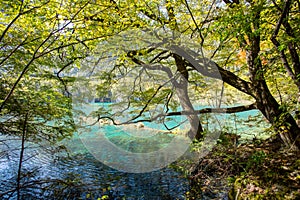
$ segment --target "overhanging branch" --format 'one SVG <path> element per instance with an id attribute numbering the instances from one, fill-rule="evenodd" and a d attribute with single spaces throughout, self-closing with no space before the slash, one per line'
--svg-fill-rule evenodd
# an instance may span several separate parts
<path id="1" fill-rule="evenodd" d="M 143 119 L 133 120 L 138 118 L 136 118 L 123 122 L 117 122 L 113 117 L 105 116 L 98 116 L 97 122 L 98 121 L 101 119 L 107 119 L 111 121 L 115 125 L 121 125 L 132 124 L 142 122 L 153 122 L 161 118 L 169 117 L 174 116 L 193 115 L 197 114 L 197 115 L 201 114 L 212 113 L 217 113 L 230 114 L 235 113 L 248 111 L 257 109 L 256 103 L 254 103 L 247 105 L 239 106 L 224 108 L 205 108 L 197 110 L 196 110 L 193 112 L 180 111 L 178 112 L 171 112 L 167 113 L 159 114 L 151 118 L 147 119 Z M 92 124 L 93 126 L 96 122 Z"/>
<path id="2" fill-rule="evenodd" d="M 194 52 L 190 49 L 185 49 L 176 45 L 172 45 L 170 48 L 173 52 L 183 57 L 186 61 L 188 66 L 189 66 L 197 71 L 203 75 L 208 77 L 222 80 L 228 84 L 241 91 L 251 96 L 253 96 L 250 83 L 239 77 L 233 73 L 220 67 L 218 64 L 210 59 L 206 58 L 199 57 L 199 55 L 195 52 Z"/>
<path id="3" fill-rule="evenodd" d="M 184 112 L 186 111 L 174 112 L 166 113 L 165 117 L 166 116 L 172 116 L 189 115 L 199 114 L 214 113 L 220 113 L 229 114 L 241 112 L 257 109 L 256 104 L 257 103 L 255 103 L 248 105 L 238 106 L 226 108 L 205 108 L 197 110 L 194 111 L 196 112 Z"/>

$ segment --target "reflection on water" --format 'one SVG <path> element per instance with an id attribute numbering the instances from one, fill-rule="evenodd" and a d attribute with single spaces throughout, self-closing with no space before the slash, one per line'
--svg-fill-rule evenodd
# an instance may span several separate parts
<path id="1" fill-rule="evenodd" d="M 169 168 L 164 168 L 153 172 L 136 174 L 120 172 L 104 165 L 93 157 L 82 143 L 80 137 L 76 136 L 66 144 L 70 150 L 69 157 L 65 151 L 57 152 L 58 149 L 50 146 L 40 148 L 33 144 L 27 143 L 22 170 L 20 194 L 22 199 L 100 199 L 105 196 L 109 199 L 147 199 L 151 200 L 160 199 L 184 199 L 184 195 L 189 189 L 189 182 L 182 175 Z M 0 199 L 17 199 L 17 178 L 20 148 L 20 141 L 15 138 L 0 136 Z M 140 130 L 136 133 L 125 129 L 121 130 L 111 126 L 106 126 L 101 128 L 107 138 L 119 147 L 125 150 L 140 153 L 152 152 L 167 145 L 174 137 L 165 133 L 157 134 L 157 138 L 151 137 L 147 138 L 139 137 L 142 132 Z M 218 124 L 221 121 L 229 127 L 228 132 L 232 132 L 243 136 L 248 132 L 254 132 L 262 127 L 257 127 L 256 121 L 251 121 L 249 117 L 257 115 L 257 111 L 250 111 L 234 115 L 234 120 L 226 120 L 226 118 L 219 118 Z M 251 126 L 243 126 L 235 124 L 236 120 L 249 120 Z M 92 127 L 90 133 L 85 137 L 93 139 L 100 129 L 96 126 L 97 132 Z M 148 124 L 145 124 L 144 131 L 147 131 Z M 153 133 L 153 129 L 148 129 Z M 136 137 L 128 137 L 132 135 Z"/>
<path id="2" fill-rule="evenodd" d="M 167 168 L 148 173 L 135 174 L 119 172 L 104 165 L 95 159 L 87 152 L 82 151 L 78 140 L 74 140 L 72 145 L 78 147 L 82 152 L 73 153 L 69 156 L 61 152 L 59 156 L 53 154 L 49 148 L 38 148 L 31 143 L 26 146 L 24 161 L 22 169 L 21 190 L 20 188 L 21 199 L 97 199 L 106 196 L 111 199 L 184 199 L 184 194 L 188 191 L 189 187 L 188 181 L 180 174 L 171 169 Z M 0 144 L 1 151 L 0 158 L 0 199 L 16 199 L 16 181 L 17 177 L 20 141 L 14 140 L 5 140 L 6 146 L 2 141 Z M 4 137 L 0 139 L 3 141 Z"/>

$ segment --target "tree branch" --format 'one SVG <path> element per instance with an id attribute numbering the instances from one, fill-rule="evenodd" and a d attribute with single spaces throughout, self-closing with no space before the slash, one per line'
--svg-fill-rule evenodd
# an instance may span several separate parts
<path id="1" fill-rule="evenodd" d="M 20 11 L 17 15 L 8 25 L 4 30 L 1 35 L 0 38 L 0 43 L 9 29 L 16 21 L 19 17 L 23 15 L 28 13 L 37 8 L 40 8 L 44 6 L 50 2 L 51 1 L 48 1 L 43 4 L 39 6 L 37 6 L 23 12 L 21 12 L 21 8 L 22 6 L 21 4 Z M 23 0 L 22 3 L 23 5 Z"/>
<path id="2" fill-rule="evenodd" d="M 49 53 L 56 49 L 56 48 L 46 52 L 41 53 L 38 55 L 37 56 L 38 52 L 43 45 L 55 34 L 69 25 L 74 19 L 83 9 L 85 7 L 88 5 L 88 2 L 82 6 L 74 15 L 71 20 L 62 27 L 59 29 L 50 33 L 49 34 L 44 41 L 40 43 L 34 52 L 31 59 L 30 60 L 23 69 L 7 95 L 5 97 L 3 101 L 0 106 L 0 113 L 4 107 L 4 106 L 13 93 L 19 83 L 28 70 L 31 65 L 34 61 L 40 57 Z M 62 46 L 58 47 L 61 48 L 61 47 Z M 45 5 L 47 4 L 42 4 Z M 30 10 L 32 10 L 31 8 Z M 27 12 L 26 10 L 25 12 Z M 0 38 L 1 40 L 1 36 Z"/>
<path id="3" fill-rule="evenodd" d="M 0 60 L 0 66 L 8 59 L 22 46 L 23 46 L 28 38 L 27 36 L 23 41 L 14 48 L 1 62 Z"/>
<path id="4" fill-rule="evenodd" d="M 195 115 L 210 113 L 217 113 L 230 114 L 235 113 L 248 111 L 257 109 L 256 103 L 255 103 L 248 105 L 238 106 L 226 108 L 205 108 L 197 110 L 193 111 L 195 112 L 190 112 L 182 111 L 176 112 L 162 113 L 152 117 L 153 118 L 134 120 L 138 118 L 136 116 L 135 118 L 125 121 L 127 122 L 119 122 L 115 121 L 112 117 L 106 116 L 102 116 L 104 117 L 98 116 L 97 122 L 98 121 L 101 119 L 109 119 L 115 125 L 121 125 L 132 124 L 142 122 L 153 122 L 161 118 L 169 117 L 174 116 L 181 116 L 186 115 L 184 116 L 193 115 L 197 114 Z M 94 122 L 93 126 L 95 124 Z"/>
<path id="5" fill-rule="evenodd" d="M 242 79 L 233 73 L 220 67 L 217 63 L 207 58 L 199 58 L 198 59 L 199 55 L 191 50 L 186 50 L 178 46 L 173 46 L 170 47 L 171 51 L 172 50 L 177 54 L 181 56 L 186 60 L 188 65 L 203 75 L 206 76 L 217 79 L 222 80 L 228 84 L 245 93 L 251 96 L 253 96 L 253 95 L 250 83 Z"/>
<path id="6" fill-rule="evenodd" d="M 225 108 L 204 108 L 199 110 L 195 110 L 195 113 L 185 112 L 186 111 L 175 112 L 171 112 L 166 114 L 165 116 L 170 116 L 187 115 L 199 114 L 212 113 L 219 113 L 230 114 L 234 113 L 243 112 L 251 110 L 257 109 L 256 104 L 257 103 L 252 103 L 254 104 L 240 106 Z"/>
<path id="7" fill-rule="evenodd" d="M 23 121 L 23 126 L 21 142 L 21 147 L 19 159 L 18 171 L 17 178 L 17 189 L 16 187 L 17 193 L 17 199 L 20 200 L 20 186 L 21 176 L 23 160 L 24 157 L 25 143 L 27 131 L 27 125 L 28 115 L 28 111 L 25 116 L 24 123 Z"/>
<path id="8" fill-rule="evenodd" d="M 146 6 L 149 8 L 150 12 L 148 10 L 144 9 L 138 9 L 138 10 L 151 19 L 155 21 L 158 21 L 161 25 L 165 25 L 170 23 L 164 18 L 163 18 L 156 16 L 152 11 L 151 13 L 151 9 L 149 5 L 145 2 Z"/>
<path id="9" fill-rule="evenodd" d="M 82 58 L 84 57 L 77 57 L 75 58 L 61 68 L 56 74 L 57 77 L 62 84 L 63 84 L 65 92 L 67 92 L 69 98 L 70 95 L 70 91 L 69 93 L 67 86 L 65 82 L 60 75 L 61 72 L 71 65 L 78 59 Z"/>
<path id="10" fill-rule="evenodd" d="M 201 40 L 200 44 L 202 48 L 204 42 L 204 38 L 202 34 L 201 30 L 198 25 L 191 10 L 187 1 L 188 0 L 185 0 L 185 3 L 189 13 L 192 19 L 195 26 L 196 26 L 196 30 L 197 30 L 200 36 Z M 205 21 L 207 19 L 206 17 Z M 207 16 L 208 18 L 208 15 Z"/>
<path id="11" fill-rule="evenodd" d="M 297 78 L 297 76 L 300 72 L 299 65 L 300 65 L 299 58 L 297 53 L 294 49 L 292 45 L 293 44 L 289 44 L 289 49 L 291 53 L 292 58 L 294 65 L 295 72 L 293 71 L 288 62 L 287 56 L 285 54 L 284 50 L 280 50 L 280 44 L 278 40 L 276 38 L 278 35 L 281 25 L 283 25 L 287 26 L 287 31 L 288 35 L 293 36 L 293 34 L 290 27 L 288 23 L 286 22 L 291 3 L 290 0 L 286 0 L 282 13 L 276 25 L 272 37 L 271 35 L 271 40 L 272 42 L 276 47 L 280 54 L 280 57 L 285 68 L 287 72 L 297 86 L 299 91 L 300 91 L 300 82 Z M 297 74 L 294 73 L 297 72 Z"/>

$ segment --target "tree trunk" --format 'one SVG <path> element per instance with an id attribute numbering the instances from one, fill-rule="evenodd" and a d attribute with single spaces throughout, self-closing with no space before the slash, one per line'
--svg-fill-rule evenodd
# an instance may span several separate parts
<path id="1" fill-rule="evenodd" d="M 187 118 L 191 127 L 187 134 L 188 135 L 190 139 L 194 139 L 194 138 L 198 140 L 202 139 L 203 137 L 202 133 L 203 131 L 199 118 L 193 107 L 192 103 L 190 101 L 187 90 L 187 85 L 183 84 L 176 86 L 176 91 L 178 96 L 180 97 L 179 99 L 182 110 L 187 112 L 190 113 L 196 113 L 187 115 Z"/>
<path id="2" fill-rule="evenodd" d="M 179 78 L 179 82 L 175 83 L 176 84 L 175 86 L 176 92 L 179 98 L 180 104 L 182 108 L 182 110 L 191 113 L 195 113 L 193 114 L 187 115 L 187 118 L 191 127 L 187 134 L 191 140 L 192 139 L 196 138 L 195 139 L 199 140 L 203 138 L 203 129 L 198 116 L 190 100 L 188 93 L 188 72 L 186 68 L 185 64 L 182 58 L 178 55 L 174 54 L 173 56 L 175 60 L 177 68 L 177 69 L 181 75 Z"/>
<path id="3" fill-rule="evenodd" d="M 261 12 L 257 11 L 252 22 L 252 28 L 249 27 L 247 30 L 248 32 L 249 42 L 246 56 L 247 60 L 247 64 L 249 69 L 252 88 L 252 96 L 256 99 L 257 107 L 272 125 L 277 133 L 277 135 L 282 141 L 288 147 L 296 149 L 300 149 L 299 137 L 300 130 L 294 118 L 285 109 L 281 107 L 276 100 L 272 95 L 266 83 L 264 75 L 264 71 L 259 54 L 260 52 L 260 36 L 253 33 L 259 30 L 260 26 L 260 13 Z"/>
<path id="4" fill-rule="evenodd" d="M 290 148 L 296 149 L 300 149 L 300 139 L 299 141 L 300 129 L 295 120 L 292 116 L 288 111 L 281 107 L 275 99 L 271 94 L 264 80 L 263 82 L 260 83 L 260 87 L 255 88 L 256 99 L 257 103 L 257 107 L 272 125 L 277 133 L 277 135 L 286 146 Z"/>

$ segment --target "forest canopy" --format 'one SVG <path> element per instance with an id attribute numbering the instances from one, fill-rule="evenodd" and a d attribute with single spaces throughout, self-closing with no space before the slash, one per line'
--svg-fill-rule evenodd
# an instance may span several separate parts
<path id="1" fill-rule="evenodd" d="M 217 96 L 219 100 L 209 112 L 238 112 L 251 109 L 258 109 L 272 126 L 276 134 L 287 147 L 299 147 L 299 128 L 296 122 L 298 113 L 300 85 L 299 38 L 299 0 L 257 0 L 223 1 L 219 0 L 197 1 L 96 1 L 74 1 L 59 0 L 25 1 L 1 1 L 0 48 L 1 92 L 0 109 L 1 114 L 0 129 L 1 134 L 21 135 L 25 121 L 30 129 L 30 138 L 35 140 L 44 139 L 53 141 L 72 135 L 75 128 L 71 110 L 71 87 L 78 82 L 74 81 L 75 68 L 82 72 L 90 70 L 92 65 L 101 69 L 92 74 L 99 79 L 96 85 L 98 96 L 105 95 L 109 89 L 115 85 L 119 94 L 126 96 L 126 110 L 135 108 L 134 116 L 126 121 L 132 123 L 145 120 L 152 121 L 175 113 L 171 111 L 177 107 L 181 107 L 180 115 L 185 115 L 190 125 L 188 135 L 192 138 L 201 139 L 204 131 L 199 115 L 203 112 L 196 109 L 192 102 L 201 99 L 201 95 L 207 96 L 205 91 L 213 91 L 210 84 L 218 80 Z M 99 111 L 98 118 L 107 118 L 118 124 L 114 119 L 119 114 Z M 165 107 L 151 118 L 146 113 L 159 103 Z M 126 88 L 116 87 L 128 79 L 135 82 L 126 82 Z M 221 98 L 227 95 L 228 102 Z"/>

